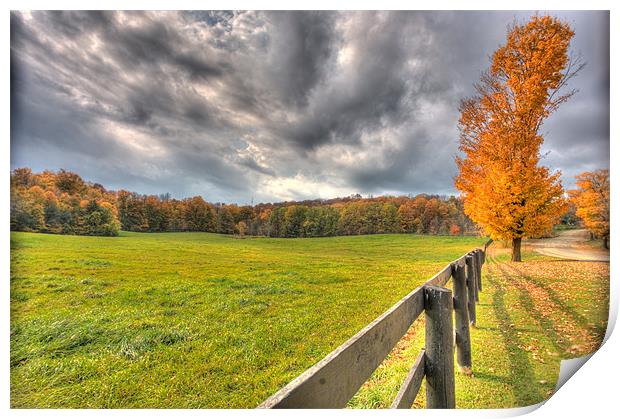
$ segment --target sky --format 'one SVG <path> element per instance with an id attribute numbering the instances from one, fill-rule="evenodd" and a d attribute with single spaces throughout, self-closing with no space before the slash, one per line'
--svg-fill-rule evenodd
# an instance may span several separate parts
<path id="1" fill-rule="evenodd" d="M 509 24 L 525 21 L 535 12 L 222 12 L 11 12 L 11 168 L 30 166 L 34 171 L 67 169 L 113 190 L 124 189 L 146 194 L 170 193 L 177 198 L 200 195 L 210 202 L 251 203 L 338 197 L 358 193 L 363 195 L 456 194 L 453 182 L 459 135 L 457 126 L 459 101 L 474 94 L 473 85 L 488 67 L 491 54 L 504 42 Z M 576 32 L 570 49 L 588 64 L 568 86 L 580 91 L 545 122 L 541 165 L 561 171 L 565 189 L 573 186 L 576 173 L 609 167 L 609 13 L 583 12 L 548 12 L 567 21 Z"/>

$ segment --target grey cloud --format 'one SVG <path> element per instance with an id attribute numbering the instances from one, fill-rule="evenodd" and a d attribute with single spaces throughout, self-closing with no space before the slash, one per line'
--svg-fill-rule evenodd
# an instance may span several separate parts
<path id="1" fill-rule="evenodd" d="M 274 27 L 275 31 L 271 40 L 271 49 L 275 57 L 269 64 L 273 72 L 273 82 L 278 89 L 285 104 L 292 104 L 301 107 L 307 105 L 310 92 L 321 80 L 327 71 L 326 64 L 334 52 L 336 40 L 335 23 L 337 14 L 333 12 L 316 12 L 312 11 L 304 13 L 279 11 L 270 13 L 268 17 Z"/>
<path id="2" fill-rule="evenodd" d="M 89 179 L 113 188 L 125 188 L 145 193 L 171 192 L 177 197 L 200 193 L 210 200 L 248 202 L 254 195 L 266 200 L 346 193 L 453 193 L 454 157 L 458 151 L 458 99 L 473 93 L 472 85 L 489 63 L 487 58 L 504 41 L 507 26 L 516 19 L 526 19 L 530 12 L 239 12 L 11 12 L 11 166 L 76 170 Z M 609 14 L 605 12 L 557 12 L 575 27 L 574 49 L 581 52 L 589 65 L 573 82 L 581 92 L 546 122 L 545 164 L 564 173 L 565 185 L 570 186 L 575 173 L 609 165 Z"/>
<path id="3" fill-rule="evenodd" d="M 272 169 L 265 167 L 261 166 L 254 158 L 247 156 L 238 158 L 238 163 L 260 173 L 271 176 L 275 176 L 276 172 Z"/>

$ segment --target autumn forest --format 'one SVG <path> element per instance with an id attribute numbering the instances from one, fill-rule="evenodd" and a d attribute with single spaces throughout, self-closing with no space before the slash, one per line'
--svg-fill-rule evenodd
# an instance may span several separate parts
<path id="1" fill-rule="evenodd" d="M 171 198 L 169 194 L 155 195 L 144 195 L 123 190 L 110 192 L 104 186 L 84 181 L 78 174 L 63 170 L 57 172 L 47 171 L 37 174 L 26 168 L 13 170 L 11 177 L 11 230 L 84 235 L 117 235 L 120 230 L 141 232 L 190 231 L 215 232 L 224 234 L 257 235 L 276 237 L 315 237 L 386 233 L 410 233 L 444 235 L 476 234 L 478 230 L 471 220 L 464 214 L 462 201 L 458 198 L 422 194 L 414 196 L 363 198 L 359 195 L 336 199 L 293 202 L 269 203 L 240 206 L 232 204 L 211 203 L 198 196 L 179 200 Z"/>
<path id="2" fill-rule="evenodd" d="M 364 199 L 358 194 L 347 197 L 322 200 L 263 203 L 252 206 L 206 202 L 200 195 L 179 200 L 171 198 L 170 194 L 144 195 L 124 190 L 111 191 L 99 184 L 85 181 L 78 174 L 64 170 L 33 173 L 29 168 L 19 168 L 11 172 L 11 230 L 64 234 L 114 236 L 121 230 L 140 232 L 173 232 L 189 231 L 276 237 L 324 237 L 328 236 L 390 233 L 408 233 L 438 235 L 478 235 L 481 229 L 465 214 L 461 197 L 420 194 L 416 196 L 384 196 Z M 566 211 L 555 222 L 571 226 L 582 223 L 597 237 L 603 238 L 606 246 L 609 235 L 609 170 L 603 170 L 592 173 L 586 172 L 579 176 L 578 189 L 570 191 L 571 200 L 566 203 Z"/>

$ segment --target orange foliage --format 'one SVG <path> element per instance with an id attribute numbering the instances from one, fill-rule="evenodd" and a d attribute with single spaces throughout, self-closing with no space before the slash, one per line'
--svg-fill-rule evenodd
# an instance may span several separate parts
<path id="1" fill-rule="evenodd" d="M 108 210 L 116 217 L 118 217 L 118 212 L 116 206 L 113 204 L 103 200 L 98 200 L 97 203 L 102 207 Z"/>
<path id="2" fill-rule="evenodd" d="M 119 228 L 118 213 L 116 206 L 116 194 L 107 191 L 100 185 L 94 185 L 84 181 L 78 174 L 61 169 L 58 173 L 48 170 L 35 174 L 28 168 L 19 168 L 12 171 L 11 176 L 11 230 L 67 234 L 100 235 L 118 235 Z"/>
<path id="3" fill-rule="evenodd" d="M 454 182 L 463 195 L 465 213 L 483 228 L 493 239 L 513 240 L 513 260 L 520 260 L 520 238 L 542 234 L 556 222 L 566 209 L 559 172 L 551 173 L 548 168 L 539 166 L 540 152 L 543 138 L 539 131 L 545 118 L 573 95 L 574 91 L 560 93 L 565 84 L 584 66 L 568 57 L 568 49 L 573 33 L 569 25 L 549 16 L 534 16 L 528 23 L 514 26 L 508 34 L 506 44 L 494 52 L 490 69 L 481 78 L 480 83 L 475 85 L 477 95 L 462 102 L 460 108 L 460 149 L 465 156 L 456 158 L 459 173 Z"/>
<path id="4" fill-rule="evenodd" d="M 461 233 L 461 227 L 456 224 L 452 224 L 450 228 L 450 234 L 453 235 L 460 235 Z"/>
<path id="5" fill-rule="evenodd" d="M 578 189 L 569 191 L 572 201 L 577 206 L 576 215 L 583 220 L 585 227 L 592 232 L 595 236 L 603 238 L 605 247 L 608 247 L 608 243 L 610 232 L 610 187 L 609 170 L 606 169 L 593 172 L 585 172 L 577 176 L 576 184 Z"/>

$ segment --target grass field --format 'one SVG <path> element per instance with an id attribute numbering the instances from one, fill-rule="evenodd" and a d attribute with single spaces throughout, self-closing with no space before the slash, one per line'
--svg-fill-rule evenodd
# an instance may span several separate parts
<path id="1" fill-rule="evenodd" d="M 482 238 L 387 235 L 301 239 L 236 238 L 204 233 L 122 234 L 118 238 L 62 236 L 24 233 L 11 233 L 11 406 L 16 407 L 179 407 L 253 407 L 335 348 L 447 263 L 486 240 Z M 359 407 L 375 406 L 364 402 L 363 389 L 357 401 Z M 493 291 L 486 293 L 482 304 L 492 304 Z"/>

